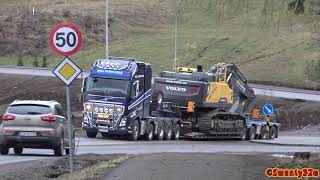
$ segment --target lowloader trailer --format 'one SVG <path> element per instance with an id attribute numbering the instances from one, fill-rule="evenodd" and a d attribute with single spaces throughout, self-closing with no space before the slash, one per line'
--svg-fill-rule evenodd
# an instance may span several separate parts
<path id="1" fill-rule="evenodd" d="M 244 140 L 253 138 L 253 132 L 256 136 L 265 130 L 264 125 L 266 121 L 251 121 L 246 116 L 254 106 L 254 100 L 255 96 L 254 92 L 247 82 L 245 78 L 234 64 L 219 63 L 212 66 L 208 72 L 204 72 L 201 65 L 196 68 L 185 68 L 181 67 L 177 68 L 175 72 L 167 71 L 162 71 L 159 76 L 154 78 L 154 85 L 153 102 L 157 102 L 159 107 L 163 107 L 164 104 L 169 104 L 181 119 L 183 127 L 182 130 L 185 138 L 235 138 Z M 273 130 L 279 131 L 279 124 L 273 123 Z"/>

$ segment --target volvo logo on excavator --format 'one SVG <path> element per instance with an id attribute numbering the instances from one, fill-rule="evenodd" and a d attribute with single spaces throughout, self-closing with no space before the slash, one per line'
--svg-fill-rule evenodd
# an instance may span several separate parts
<path id="1" fill-rule="evenodd" d="M 186 92 L 188 90 L 185 88 L 181 87 L 167 86 L 166 85 L 166 89 L 172 91 L 182 92 Z"/>

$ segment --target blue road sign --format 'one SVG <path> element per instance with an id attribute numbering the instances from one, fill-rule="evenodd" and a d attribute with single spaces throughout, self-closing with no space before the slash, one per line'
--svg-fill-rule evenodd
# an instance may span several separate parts
<path id="1" fill-rule="evenodd" d="M 263 108 L 263 111 L 265 115 L 271 115 L 273 112 L 273 106 L 270 104 L 265 104 Z"/>

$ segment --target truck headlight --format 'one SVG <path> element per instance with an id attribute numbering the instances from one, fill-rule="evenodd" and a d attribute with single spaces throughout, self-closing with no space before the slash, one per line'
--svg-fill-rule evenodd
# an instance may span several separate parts
<path id="1" fill-rule="evenodd" d="M 127 120 L 127 118 L 125 117 L 123 118 L 122 118 L 119 126 L 126 126 Z"/>
<path id="2" fill-rule="evenodd" d="M 87 112 L 91 112 L 93 107 L 93 103 L 84 103 L 84 111 Z"/>
<path id="3" fill-rule="evenodd" d="M 124 111 L 124 107 L 122 106 L 116 106 L 116 111 L 118 114 L 122 114 Z"/>

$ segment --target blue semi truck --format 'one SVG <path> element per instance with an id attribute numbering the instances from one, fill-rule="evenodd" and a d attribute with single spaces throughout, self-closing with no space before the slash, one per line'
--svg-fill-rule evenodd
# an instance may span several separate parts
<path id="1" fill-rule="evenodd" d="M 82 127 L 86 132 L 88 137 L 92 138 L 96 137 L 98 133 L 105 137 L 116 135 L 124 135 L 133 141 L 143 137 L 147 140 L 158 139 L 175 140 L 179 139 L 181 128 L 181 120 L 175 116 L 175 113 L 169 110 L 152 105 L 152 92 L 151 88 L 152 84 L 152 72 L 151 65 L 129 58 L 111 57 L 107 59 L 96 60 L 91 67 L 88 77 L 84 78 L 82 89 L 83 106 L 84 106 Z"/>

